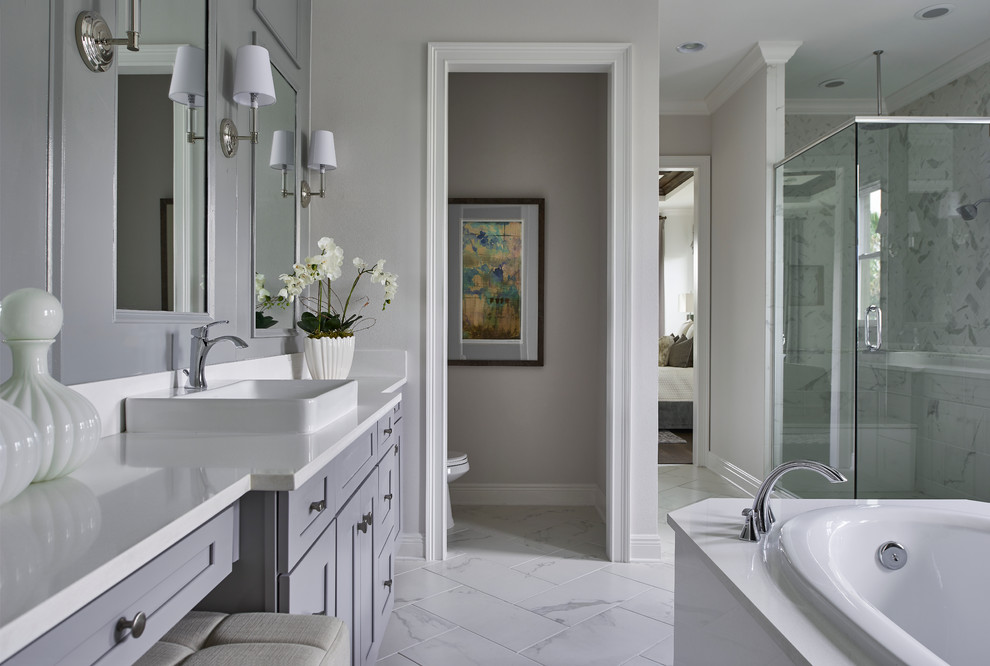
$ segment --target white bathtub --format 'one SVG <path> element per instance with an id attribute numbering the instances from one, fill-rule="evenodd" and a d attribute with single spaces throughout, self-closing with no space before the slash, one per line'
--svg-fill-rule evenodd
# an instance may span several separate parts
<path id="1" fill-rule="evenodd" d="M 807 511 L 781 521 L 764 542 L 765 563 L 830 620 L 848 637 L 879 662 L 912 666 L 987 666 L 990 658 L 990 504 L 933 501 L 850 504 Z M 882 567 L 876 552 L 886 542 L 897 542 L 907 550 L 906 564 L 896 571 Z"/>

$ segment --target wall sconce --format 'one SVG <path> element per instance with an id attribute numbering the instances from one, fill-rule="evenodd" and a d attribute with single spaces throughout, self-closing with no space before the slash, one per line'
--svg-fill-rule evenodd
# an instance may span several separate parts
<path id="1" fill-rule="evenodd" d="M 273 134 L 272 146 L 270 160 L 270 168 L 281 170 L 282 182 L 282 187 L 281 194 L 283 198 L 293 195 L 295 193 L 287 189 L 287 172 L 294 169 L 294 132 L 287 130 L 276 130 Z"/>
<path id="2" fill-rule="evenodd" d="M 325 199 L 326 193 L 326 185 L 325 174 L 327 170 L 335 170 L 337 166 L 333 133 L 326 130 L 314 130 L 310 139 L 309 159 L 308 168 L 320 170 L 320 189 L 318 193 L 312 194 L 308 184 L 304 180 L 301 186 L 301 193 L 300 200 L 303 207 L 308 207 L 311 196 L 318 196 Z"/>
<path id="3" fill-rule="evenodd" d="M 130 0 L 130 18 L 126 38 L 114 38 L 106 22 L 98 12 L 84 11 L 77 16 L 76 25 L 76 42 L 81 58 L 91 71 L 102 72 L 107 71 L 112 63 L 114 55 L 114 46 L 123 45 L 130 51 L 139 51 L 140 21 L 140 0 Z"/>
<path id="4" fill-rule="evenodd" d="M 221 140 L 221 149 L 225 157 L 233 157 L 237 151 L 239 140 L 248 140 L 254 144 L 258 144 L 258 107 L 273 104 L 276 99 L 268 49 L 255 45 L 245 45 L 238 48 L 235 66 L 233 94 L 233 101 L 240 105 L 251 107 L 249 135 L 239 136 L 236 126 L 231 118 L 224 118 L 220 124 Z"/>
<path id="5" fill-rule="evenodd" d="M 177 51 L 169 91 L 169 99 L 186 107 L 185 118 L 185 128 L 188 143 L 204 139 L 206 136 L 196 136 L 195 131 L 193 113 L 193 109 L 203 107 L 205 103 L 205 50 L 189 45 L 181 45 Z"/>

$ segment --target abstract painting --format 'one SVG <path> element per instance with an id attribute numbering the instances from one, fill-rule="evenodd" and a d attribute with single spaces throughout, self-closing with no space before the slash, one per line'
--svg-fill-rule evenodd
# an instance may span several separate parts
<path id="1" fill-rule="evenodd" d="M 520 340 L 522 331 L 523 247 L 523 220 L 464 220 L 462 227 L 462 340 Z"/>

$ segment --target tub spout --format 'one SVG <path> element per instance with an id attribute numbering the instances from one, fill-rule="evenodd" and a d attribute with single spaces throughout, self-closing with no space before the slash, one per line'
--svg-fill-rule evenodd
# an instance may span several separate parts
<path id="1" fill-rule="evenodd" d="M 814 471 L 825 477 L 831 483 L 839 483 L 847 480 L 842 474 L 832 467 L 816 461 L 808 460 L 796 460 L 784 463 L 774 468 L 761 485 L 756 495 L 752 508 L 744 510 L 745 523 L 739 538 L 744 541 L 755 542 L 759 541 L 761 536 L 769 531 L 775 519 L 770 507 L 769 500 L 775 484 L 784 474 L 797 469 L 805 469 Z"/>

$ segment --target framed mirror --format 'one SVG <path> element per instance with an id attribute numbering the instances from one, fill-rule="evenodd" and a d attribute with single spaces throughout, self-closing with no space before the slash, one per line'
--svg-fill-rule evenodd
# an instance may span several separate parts
<path id="1" fill-rule="evenodd" d="M 263 307 L 258 300 L 263 288 L 274 297 L 284 285 L 278 278 L 279 274 L 290 273 L 296 258 L 297 236 L 297 204 L 299 153 L 299 138 L 297 124 L 297 91 L 277 67 L 273 66 L 273 74 L 276 102 L 266 108 L 259 142 L 254 151 L 254 218 L 253 222 L 255 291 L 255 312 L 254 335 L 260 337 L 292 334 L 295 326 L 295 308 Z"/>
<path id="2" fill-rule="evenodd" d="M 207 312 L 207 272 L 206 148 L 203 136 L 207 120 L 206 72 L 207 8 L 205 0 L 143 0 L 141 43 L 138 53 L 118 48 L 117 83 L 117 162 L 115 260 L 116 311 L 199 313 Z M 121 5 L 118 9 L 118 31 L 122 31 L 126 13 Z M 174 74 L 184 74 L 188 80 L 177 91 Z"/>

